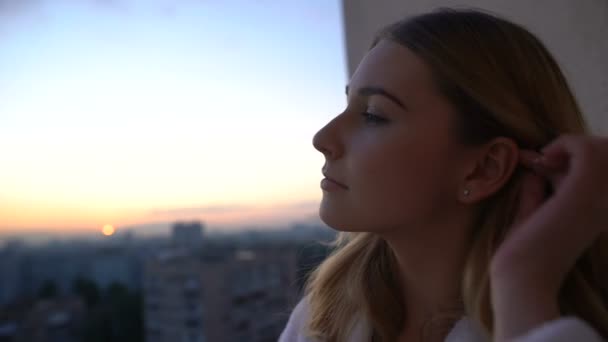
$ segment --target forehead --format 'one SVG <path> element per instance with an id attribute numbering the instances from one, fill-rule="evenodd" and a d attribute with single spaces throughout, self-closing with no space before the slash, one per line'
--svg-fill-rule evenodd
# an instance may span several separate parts
<path id="1" fill-rule="evenodd" d="M 369 86 L 378 86 L 390 91 L 401 98 L 409 102 L 414 98 L 420 98 L 435 92 L 435 88 L 433 83 L 430 69 L 422 60 L 407 48 L 397 43 L 387 40 L 382 40 L 366 54 L 356 70 L 348 87 L 352 89 Z"/>

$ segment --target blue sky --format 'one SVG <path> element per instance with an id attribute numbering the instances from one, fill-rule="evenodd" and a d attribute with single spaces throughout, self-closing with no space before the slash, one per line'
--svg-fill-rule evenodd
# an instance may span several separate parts
<path id="1" fill-rule="evenodd" d="M 126 225 L 178 219 L 203 218 L 211 227 L 233 226 L 246 223 L 277 224 L 316 213 L 323 156 L 312 148 L 312 135 L 343 108 L 346 73 L 340 1 L 319 0 L 303 1 L 143 1 L 28 0 L 11 4 L 0 2 L 0 161 L 0 232 L 54 231 L 59 232 L 96 231 L 105 224 Z M 187 212 L 188 218 L 177 214 Z"/>

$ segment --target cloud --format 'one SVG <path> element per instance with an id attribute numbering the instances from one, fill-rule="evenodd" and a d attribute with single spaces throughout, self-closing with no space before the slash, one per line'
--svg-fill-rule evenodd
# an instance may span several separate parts
<path id="1" fill-rule="evenodd" d="M 23 14 L 44 4 L 53 5 L 59 2 L 58 0 L 0 0 L 0 16 L 13 16 Z M 66 2 L 70 2 L 77 4 L 87 4 L 95 7 L 95 8 L 111 10 L 122 12 L 126 11 L 136 4 L 136 1 L 132 0 L 66 0 Z M 149 0 L 144 2 L 143 3 L 147 6 L 157 10 L 162 14 L 169 16 L 174 15 L 179 4 L 188 3 L 183 0 L 180 1 L 160 0 L 153 1 Z"/>
<path id="2" fill-rule="evenodd" d="M 279 206 L 285 209 L 299 209 L 318 208 L 319 204 L 319 202 L 315 201 L 305 201 L 301 202 L 297 202 Z"/>
<path id="3" fill-rule="evenodd" d="M 25 12 L 35 6 L 40 4 L 42 0 L 0 0 L 0 15 L 16 15 Z"/>
<path id="4" fill-rule="evenodd" d="M 209 206 L 187 207 L 176 208 L 158 209 L 152 209 L 149 214 L 154 216 L 161 215 L 194 215 L 215 214 L 236 212 L 250 210 L 254 209 L 254 206 L 236 205 L 218 205 L 214 206 Z"/>
<path id="5" fill-rule="evenodd" d="M 223 205 L 201 206 L 170 208 L 159 208 L 150 210 L 148 214 L 155 216 L 164 216 L 168 215 L 173 216 L 188 215 L 197 216 L 195 215 L 216 214 L 223 214 L 261 210 L 280 210 L 285 211 L 305 209 L 316 209 L 318 206 L 318 202 L 308 201 L 300 202 L 282 204 L 260 207 L 260 206 L 236 204 Z"/>

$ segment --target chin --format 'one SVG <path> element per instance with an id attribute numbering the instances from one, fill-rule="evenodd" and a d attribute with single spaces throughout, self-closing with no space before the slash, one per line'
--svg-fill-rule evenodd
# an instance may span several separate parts
<path id="1" fill-rule="evenodd" d="M 335 208 L 330 208 L 321 204 L 319 211 L 319 216 L 322 221 L 328 226 L 332 229 L 341 232 L 367 232 L 366 227 L 369 229 L 369 225 L 362 225 L 360 220 L 348 210 L 338 210 Z"/>

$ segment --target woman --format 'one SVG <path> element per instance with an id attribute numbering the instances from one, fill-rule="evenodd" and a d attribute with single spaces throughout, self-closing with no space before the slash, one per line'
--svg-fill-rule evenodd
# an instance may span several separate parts
<path id="1" fill-rule="evenodd" d="M 608 245 L 605 237 L 608 226 L 608 187 L 604 178 L 608 171 L 608 139 L 588 136 L 580 110 L 556 62 L 542 44 L 524 28 L 499 18 L 471 10 L 443 10 L 401 21 L 382 30 L 347 85 L 348 107 L 315 135 L 313 144 L 326 158 L 320 216 L 331 228 L 341 231 L 334 252 L 310 276 L 305 297 L 294 310 L 280 341 L 504 341 L 518 338 L 522 341 L 597 341 L 608 337 Z"/>

